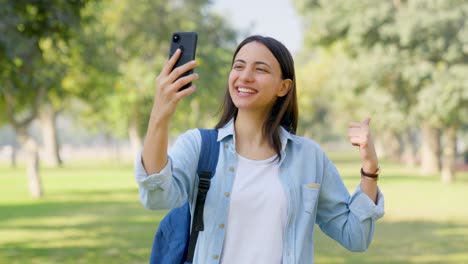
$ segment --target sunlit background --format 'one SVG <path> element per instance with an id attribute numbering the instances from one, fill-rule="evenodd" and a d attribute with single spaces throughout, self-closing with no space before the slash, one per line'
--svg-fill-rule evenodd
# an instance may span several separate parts
<path id="1" fill-rule="evenodd" d="M 468 137 L 468 2 L 463 0 L 369 0 L 353 1 L 331 0 L 244 0 L 232 1 L 184 0 L 28 1 L 0 0 L 0 263 L 147 263 L 155 230 L 166 211 L 148 211 L 140 205 L 132 170 L 135 155 L 141 147 L 155 92 L 154 81 L 168 55 L 171 34 L 175 31 L 197 31 L 199 36 L 197 54 L 199 79 L 196 93 L 181 102 L 171 124 L 171 143 L 182 131 L 197 127 L 211 127 L 216 123 L 233 53 L 237 44 L 245 37 L 254 34 L 271 36 L 283 42 L 294 55 L 300 107 L 299 134 L 314 139 L 325 149 L 340 171 L 350 191 L 358 184 L 360 164 L 357 151 L 346 141 L 347 124 L 369 116 L 379 155 L 382 174 L 379 185 L 386 197 L 386 216 L 378 222 L 373 243 L 366 253 L 350 253 L 317 230 L 315 246 L 316 263 L 468 263 Z"/>

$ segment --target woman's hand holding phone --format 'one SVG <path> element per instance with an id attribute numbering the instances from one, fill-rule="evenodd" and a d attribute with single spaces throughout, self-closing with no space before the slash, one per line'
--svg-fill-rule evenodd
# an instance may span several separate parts
<path id="1" fill-rule="evenodd" d="M 196 87 L 193 85 L 186 89 L 181 90 L 182 87 L 187 84 L 198 79 L 198 73 L 193 73 L 183 77 L 179 77 L 186 72 L 195 68 L 197 64 L 195 60 L 190 61 L 176 68 L 173 68 L 181 55 L 181 51 L 179 48 L 174 54 L 165 64 L 162 70 L 156 80 L 156 93 L 151 117 L 167 123 L 174 113 L 178 102 L 183 98 L 191 94 L 195 91 Z"/>
<path id="2" fill-rule="evenodd" d="M 161 171 L 167 163 L 167 152 L 169 128 L 170 120 L 176 109 L 178 102 L 183 98 L 191 94 L 195 91 L 196 87 L 192 85 L 186 89 L 180 89 L 185 85 L 198 79 L 198 74 L 194 73 L 181 77 L 179 76 L 196 67 L 196 61 L 193 60 L 173 69 L 181 54 L 180 48 L 174 54 L 165 64 L 162 70 L 156 80 L 156 92 L 146 135 L 144 142 L 142 154 L 142 163 L 148 175 Z"/>

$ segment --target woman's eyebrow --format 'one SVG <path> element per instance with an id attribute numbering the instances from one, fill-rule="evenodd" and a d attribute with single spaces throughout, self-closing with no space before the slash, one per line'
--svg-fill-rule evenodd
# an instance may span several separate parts
<path id="1" fill-rule="evenodd" d="M 233 62 L 239 62 L 245 64 L 246 64 L 246 61 L 245 61 L 241 59 L 237 59 Z"/>
<path id="2" fill-rule="evenodd" d="M 264 65 L 271 69 L 271 66 L 265 62 L 261 61 L 258 61 L 254 63 L 257 65 Z"/>
<path id="3" fill-rule="evenodd" d="M 272 67 L 267 63 L 262 61 L 256 61 L 255 64 L 258 65 L 265 65 L 270 68 Z M 239 62 L 244 64 L 248 63 L 244 60 L 240 59 L 236 59 L 235 62 Z"/>

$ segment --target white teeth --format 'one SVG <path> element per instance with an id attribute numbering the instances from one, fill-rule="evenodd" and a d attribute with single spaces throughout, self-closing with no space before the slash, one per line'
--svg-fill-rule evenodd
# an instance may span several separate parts
<path id="1" fill-rule="evenodd" d="M 252 89 L 240 87 L 239 86 L 238 91 L 241 93 L 247 93 L 252 94 L 256 93 L 256 91 Z"/>

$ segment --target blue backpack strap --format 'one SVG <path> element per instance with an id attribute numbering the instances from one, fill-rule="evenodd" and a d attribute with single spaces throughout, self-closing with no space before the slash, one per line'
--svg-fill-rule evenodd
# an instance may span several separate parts
<path id="1" fill-rule="evenodd" d="M 200 175 L 204 173 L 212 173 L 208 176 L 210 180 L 215 174 L 219 155 L 219 143 L 217 140 L 218 130 L 214 129 L 199 129 L 201 134 L 202 142 L 200 155 L 198 165 L 197 173 Z"/>
<path id="2" fill-rule="evenodd" d="M 197 172 L 199 178 L 198 191 L 192 227 L 187 255 L 187 262 L 191 263 L 193 261 L 194 253 L 199 232 L 204 230 L 203 216 L 205 200 L 210 186 L 210 181 L 216 172 L 216 168 L 219 156 L 219 147 L 220 143 L 217 141 L 218 131 L 215 129 L 199 129 L 202 139 L 201 150 L 199 159 Z"/>

